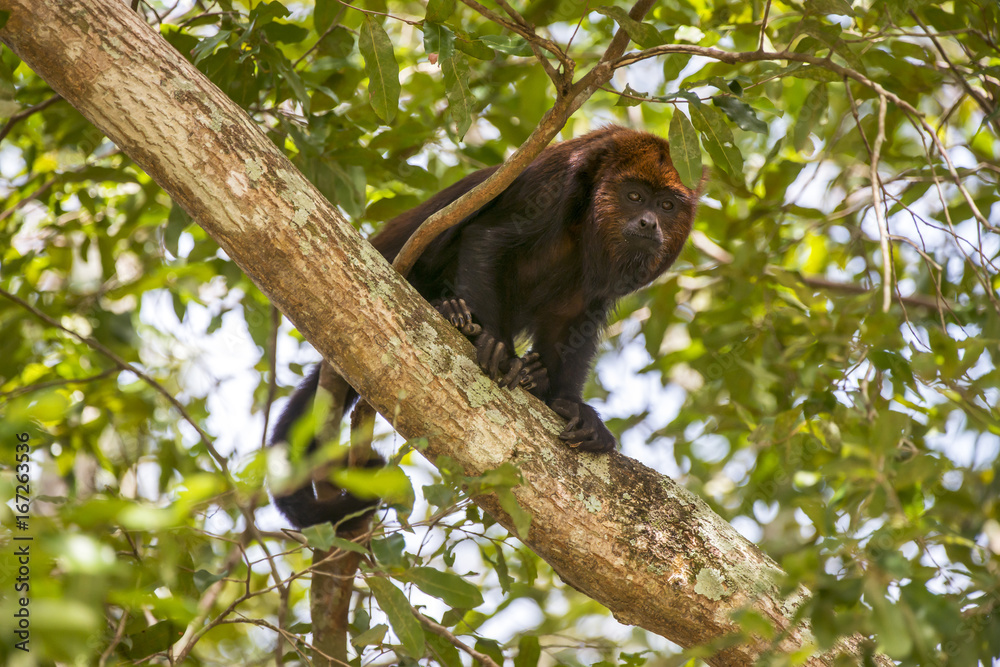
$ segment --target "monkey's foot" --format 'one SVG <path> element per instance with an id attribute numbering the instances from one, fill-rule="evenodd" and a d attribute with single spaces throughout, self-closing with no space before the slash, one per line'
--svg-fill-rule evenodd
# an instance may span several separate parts
<path id="1" fill-rule="evenodd" d="M 539 397 L 543 397 L 548 391 L 549 387 L 549 382 L 547 370 L 541 362 L 539 353 L 532 351 L 527 354 L 521 359 L 523 366 L 520 371 L 519 380 L 520 386 L 526 390 Z"/>
<path id="2" fill-rule="evenodd" d="M 558 414 L 568 421 L 567 425 L 559 436 L 568 446 L 590 452 L 599 453 L 606 453 L 615 449 L 617 442 L 605 425 L 595 410 L 585 403 L 568 399 L 559 398 L 552 401 L 549 405 Z"/>
<path id="3" fill-rule="evenodd" d="M 475 336 L 480 334 L 482 330 L 481 326 L 473 322 L 472 313 L 463 299 L 455 298 L 438 300 L 433 304 L 436 309 L 456 327 L 460 331 L 467 336 Z"/>

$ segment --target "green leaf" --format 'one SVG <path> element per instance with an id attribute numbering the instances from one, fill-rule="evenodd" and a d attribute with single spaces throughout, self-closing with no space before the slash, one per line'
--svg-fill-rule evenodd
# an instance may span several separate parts
<path id="1" fill-rule="evenodd" d="M 475 645 L 476 650 L 489 656 L 499 665 L 501 665 L 505 662 L 501 647 L 497 641 L 485 638 L 478 638 Z"/>
<path id="2" fill-rule="evenodd" d="M 476 39 L 471 39 L 459 32 L 455 44 L 456 49 L 469 56 L 481 60 L 491 60 L 496 56 L 495 52 L 480 40 Z"/>
<path id="3" fill-rule="evenodd" d="M 636 97 L 646 98 L 648 94 L 632 89 L 629 83 L 627 83 L 625 88 L 619 97 L 615 105 L 619 107 L 633 107 L 641 104 L 643 100 L 639 99 L 633 99 Z"/>
<path id="4" fill-rule="evenodd" d="M 166 223 L 162 229 L 164 247 L 173 257 L 179 257 L 179 239 L 182 233 L 192 222 L 191 218 L 187 214 L 178 204 L 172 203 L 171 209 Z"/>
<path id="5" fill-rule="evenodd" d="M 684 113 L 675 108 L 669 127 L 668 136 L 671 158 L 674 167 L 677 171 L 683 184 L 693 190 L 697 189 L 702 176 L 702 162 L 701 149 L 696 130 Z"/>
<path id="6" fill-rule="evenodd" d="M 509 593 L 512 582 L 509 572 L 508 567 L 501 543 L 495 544 L 495 569 L 501 589 L 505 594 Z"/>
<path id="7" fill-rule="evenodd" d="M 527 41 L 518 36 L 490 35 L 484 35 L 478 38 L 483 43 L 491 48 L 506 54 L 516 56 L 529 57 L 533 55 L 530 46 Z"/>
<path id="8" fill-rule="evenodd" d="M 483 600 L 482 594 L 479 589 L 466 581 L 461 577 L 452 573 L 442 572 L 430 567 L 417 567 L 406 571 L 399 579 L 414 584 L 425 593 L 442 600 L 450 606 L 463 609 L 472 609 L 482 604 Z"/>
<path id="9" fill-rule="evenodd" d="M 365 68 L 369 81 L 369 98 L 373 109 L 378 117 L 387 124 L 393 122 L 397 111 L 400 91 L 399 70 L 390 39 L 382 26 L 366 14 L 366 16 L 360 30 L 359 49 L 365 62 Z"/>
<path id="10" fill-rule="evenodd" d="M 329 523 L 322 523 L 304 528 L 302 532 L 307 541 L 308 545 L 313 548 L 323 550 L 329 550 L 333 544 L 333 540 L 335 536 L 335 528 Z"/>
<path id="11" fill-rule="evenodd" d="M 322 35 L 333 26 L 336 19 L 341 9 L 342 5 L 334 0 L 315 0 L 314 19 L 314 25 L 316 32 Z"/>
<path id="12" fill-rule="evenodd" d="M 193 580 L 196 587 L 199 592 L 203 592 L 211 585 L 225 577 L 224 573 L 215 574 L 202 569 L 200 569 L 194 573 Z"/>
<path id="13" fill-rule="evenodd" d="M 226 30 L 219 30 L 216 34 L 212 36 L 200 41 L 196 47 L 192 50 L 193 63 L 197 65 L 205 58 L 215 52 L 216 47 L 223 43 L 232 35 L 232 31 Z"/>
<path id="14" fill-rule="evenodd" d="M 841 15 L 848 16 L 855 16 L 854 11 L 850 3 L 846 0 L 805 0 L 805 8 L 808 13 Z"/>
<path id="15" fill-rule="evenodd" d="M 258 25 L 264 25 L 276 18 L 283 18 L 288 16 L 292 13 L 280 2 L 275 0 L 271 2 L 262 2 L 249 11 L 249 16 L 250 20 Z"/>
<path id="16" fill-rule="evenodd" d="M 332 476 L 333 480 L 337 485 L 362 499 L 383 499 L 389 503 L 405 503 L 412 501 L 413 493 L 409 479 L 400 467 L 395 464 L 383 467 L 371 468 L 343 468 L 334 472 Z"/>
<path id="17" fill-rule="evenodd" d="M 349 57 L 354 51 L 354 35 L 348 29 L 338 25 L 331 30 L 322 40 L 318 46 L 319 53 L 340 59 Z"/>
<path id="18" fill-rule="evenodd" d="M 434 655 L 437 661 L 430 664 L 440 665 L 440 667 L 463 667 L 463 663 L 456 647 L 446 638 L 425 629 L 425 640 L 428 646 L 428 650 Z M 411 667 L 418 667 L 416 664 Z M 474 660 L 472 664 L 476 664 Z"/>
<path id="19" fill-rule="evenodd" d="M 602 6 L 595 9 L 597 13 L 607 16 L 615 20 L 634 42 L 645 48 L 656 46 L 665 42 L 658 30 L 651 25 L 639 22 L 631 18 L 623 8 Z"/>
<path id="20" fill-rule="evenodd" d="M 424 50 L 426 54 L 438 54 L 439 62 L 451 57 L 454 52 L 455 36 L 448 28 L 436 23 L 425 22 L 422 27 L 424 37 L 423 40 Z"/>
<path id="21" fill-rule="evenodd" d="M 676 80 L 679 76 L 682 70 L 687 66 L 690 61 L 690 56 L 685 54 L 670 54 L 663 57 L 663 69 L 664 81 L 668 83 Z"/>
<path id="22" fill-rule="evenodd" d="M 734 97 L 726 95 L 713 97 L 713 103 L 723 111 L 731 121 L 735 123 L 743 130 L 756 132 L 767 135 L 768 131 L 768 125 L 757 117 L 753 109 L 746 103 Z"/>
<path id="23" fill-rule="evenodd" d="M 451 486 L 443 484 L 434 484 L 432 485 L 426 485 L 422 487 L 423 495 L 429 504 L 439 507 L 446 507 L 451 505 L 457 500 L 457 495 L 455 491 Z"/>
<path id="24" fill-rule="evenodd" d="M 397 532 L 382 539 L 378 539 L 372 540 L 371 545 L 372 552 L 378 562 L 388 568 L 401 567 L 406 564 L 406 560 L 403 555 L 405 544 L 405 540 L 402 535 Z"/>
<path id="25" fill-rule="evenodd" d="M 403 592 L 387 579 L 374 576 L 366 577 L 366 582 L 382 610 L 386 615 L 393 630 L 401 642 L 405 651 L 412 657 L 416 659 L 423 657 L 425 645 L 422 625 L 412 613 L 412 608 Z"/>
<path id="26" fill-rule="evenodd" d="M 271 63 L 275 66 L 282 78 L 282 80 L 290 86 L 295 96 L 295 99 L 301 103 L 305 112 L 309 113 L 311 99 L 301 78 L 290 62 L 276 49 L 269 49 L 274 55 L 270 59 Z"/>
<path id="27" fill-rule="evenodd" d="M 456 4 L 456 0 L 429 0 L 426 11 L 425 16 L 426 21 L 437 23 L 442 23 L 452 16 L 455 10 Z"/>
<path id="28" fill-rule="evenodd" d="M 300 26 L 288 23 L 284 23 L 272 22 L 263 28 L 263 31 L 272 42 L 276 42 L 292 44 L 304 41 L 309 34 L 308 30 Z"/>
<path id="29" fill-rule="evenodd" d="M 381 645 L 388 630 L 388 626 L 384 624 L 378 624 L 359 634 L 351 639 L 351 644 L 358 648 L 372 645 Z"/>
<path id="30" fill-rule="evenodd" d="M 343 551 L 347 551 L 365 555 L 369 553 L 365 547 L 355 542 L 340 537 L 334 536 L 330 542 L 331 545 Z"/>
<path id="31" fill-rule="evenodd" d="M 512 518 L 517 536 L 523 539 L 527 538 L 532 519 L 531 515 L 520 506 L 515 497 L 509 488 L 497 488 L 495 491 L 501 506 L 504 510 Z"/>
<path id="32" fill-rule="evenodd" d="M 717 166 L 738 180 L 743 181 L 743 158 L 734 140 L 732 132 L 725 122 L 723 115 L 715 109 L 701 104 L 691 104 L 689 108 L 693 124 L 700 134 L 705 148 Z"/>
<path id="33" fill-rule="evenodd" d="M 805 147 L 811 133 L 823 124 L 829 105 L 827 87 L 824 83 L 820 83 L 815 86 L 806 97 L 793 130 L 793 145 L 796 150 L 801 150 Z"/>
<path id="34" fill-rule="evenodd" d="M 446 92 L 449 102 L 449 108 L 456 125 L 456 134 L 459 140 L 465 135 L 471 125 L 473 108 L 475 100 L 468 86 L 469 70 L 467 61 L 463 55 L 456 53 L 442 61 L 442 69 L 446 86 Z"/>
<path id="35" fill-rule="evenodd" d="M 538 637 L 533 635 L 528 635 L 521 637 L 518 643 L 518 653 L 514 660 L 514 667 L 536 667 L 540 658 L 540 645 Z"/>
<path id="36" fill-rule="evenodd" d="M 128 658 L 136 661 L 166 649 L 176 641 L 179 628 L 175 622 L 166 620 L 154 624 L 140 631 L 127 635 L 127 649 L 125 653 Z"/>

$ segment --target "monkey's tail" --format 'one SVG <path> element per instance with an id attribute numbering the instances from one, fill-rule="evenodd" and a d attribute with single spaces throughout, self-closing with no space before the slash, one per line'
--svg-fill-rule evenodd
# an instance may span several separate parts
<path id="1" fill-rule="evenodd" d="M 371 510 L 378 504 L 378 500 L 361 499 L 327 481 L 309 482 L 287 493 L 272 495 L 274 503 L 286 518 L 298 528 L 329 522 L 349 530 L 367 517 L 367 510 Z M 321 363 L 316 365 L 292 394 L 275 425 L 268 445 L 288 442 L 289 435 L 296 422 L 310 411 L 319 385 Z M 341 419 L 358 400 L 358 393 L 349 387 L 341 411 Z M 366 462 L 365 467 L 381 467 L 385 461 L 376 456 Z M 317 439 L 311 438 L 306 451 L 313 452 L 318 445 Z"/>

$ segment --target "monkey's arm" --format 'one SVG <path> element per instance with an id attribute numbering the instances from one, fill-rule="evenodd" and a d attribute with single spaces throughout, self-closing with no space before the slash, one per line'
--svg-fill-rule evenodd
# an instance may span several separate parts
<path id="1" fill-rule="evenodd" d="M 526 362 L 516 355 L 513 339 L 516 327 L 516 312 L 518 305 L 513 298 L 510 284 L 511 244 L 517 240 L 497 224 L 497 218 L 490 212 L 484 212 L 471 224 L 462 230 L 459 242 L 457 271 L 453 297 L 447 298 L 437 304 L 439 310 L 470 338 L 477 350 L 477 361 L 484 372 L 501 385 L 511 389 L 526 380 L 521 374 Z"/>
<path id="2" fill-rule="evenodd" d="M 538 331 L 536 335 L 535 348 L 540 357 L 540 363 L 548 373 L 549 389 L 542 396 L 553 410 L 567 421 L 567 425 L 559 437 L 571 447 L 593 452 L 609 452 L 616 448 L 617 442 L 596 411 L 582 400 L 582 390 L 598 345 L 599 335 L 607 310 L 597 303 L 575 321 Z"/>

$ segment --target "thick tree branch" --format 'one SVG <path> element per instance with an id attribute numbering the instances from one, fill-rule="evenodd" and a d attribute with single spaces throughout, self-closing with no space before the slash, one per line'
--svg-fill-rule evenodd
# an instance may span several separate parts
<path id="1" fill-rule="evenodd" d="M 621 455 L 595 456 L 568 450 L 556 437 L 563 425 L 543 404 L 521 390 L 503 391 L 477 369 L 469 343 L 428 305 L 335 210 L 244 113 L 125 5 L 113 0 L 65 0 L 57 4 L 25 0 L 0 0 L 0 9 L 11 13 L 0 39 L 155 179 L 220 245 L 350 383 L 406 437 L 426 436 L 428 459 L 447 454 L 473 476 L 508 462 L 518 465 L 526 482 L 513 491 L 520 505 L 534 517 L 529 534 L 521 537 L 570 584 L 607 606 L 619 620 L 651 630 L 688 647 L 740 633 L 732 614 L 748 609 L 775 626 L 774 641 L 754 635 L 727 645 L 708 660 L 713 665 L 748 665 L 768 651 L 790 652 L 814 645 L 812 634 L 794 616 L 808 594 L 802 587 L 789 594 L 782 592 L 783 574 L 776 564 L 695 496 L 673 481 Z M 837 654 L 861 655 L 860 640 L 853 637 L 805 664 L 832 665 Z M 493 496 L 475 499 L 512 531 L 514 526 Z M 253 622 L 281 633 L 280 629 L 258 620 Z"/>

